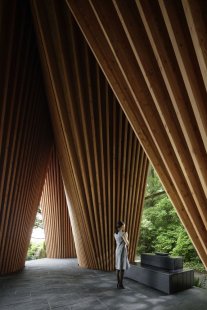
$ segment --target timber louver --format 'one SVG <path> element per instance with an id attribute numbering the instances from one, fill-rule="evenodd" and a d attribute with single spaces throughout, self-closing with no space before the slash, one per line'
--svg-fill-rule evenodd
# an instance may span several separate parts
<path id="1" fill-rule="evenodd" d="M 69 203 L 69 209 L 78 259 L 81 266 L 110 270 L 114 270 L 114 239 L 113 235 L 116 222 L 120 218 L 126 221 L 127 229 L 131 240 L 129 252 L 130 259 L 134 260 L 136 248 L 148 166 L 148 160 L 135 135 L 120 107 L 88 46 L 64 2 L 32 1 L 34 19 L 36 25 L 43 65 L 55 135 L 56 144 L 59 156 L 65 189 Z"/>
<path id="2" fill-rule="evenodd" d="M 113 228 L 117 219 L 121 218 L 126 221 L 131 241 L 130 258 L 134 257 L 142 207 L 148 162 L 144 152 L 132 131 L 131 126 L 160 177 L 203 262 L 207 267 L 207 213 L 206 209 L 207 195 L 207 98 L 206 91 L 207 87 L 206 31 L 205 1 L 196 0 L 168 1 L 87 1 L 83 0 L 51 1 L 30 1 L 40 49 L 45 86 L 42 82 L 40 66 L 28 1 L 0 1 L 0 12 L 1 58 L 0 92 L 1 97 L 0 166 L 1 175 L 0 186 L 0 268 L 2 274 L 23 268 L 29 238 L 40 197 L 51 148 L 54 144 L 44 92 L 47 92 L 55 139 L 55 145 L 60 163 L 78 259 L 82 266 L 112 270 L 114 265 L 114 251 Z M 97 60 L 93 56 L 86 42 L 72 17 L 71 12 L 76 19 Z M 120 108 L 119 102 L 127 116 L 129 123 Z M 105 76 L 112 87 L 106 82 Z"/>
<path id="3" fill-rule="evenodd" d="M 206 1 L 189 0 L 177 1 L 171 0 L 147 1 L 143 0 L 129 1 L 97 1 L 67 0 L 68 5 L 78 23 L 110 84 L 147 154 L 167 191 L 205 266 L 207 267 L 207 129 L 207 69 L 206 47 L 207 43 Z"/>
<path id="4" fill-rule="evenodd" d="M 52 141 L 52 134 L 43 83 L 41 76 L 40 65 L 34 32 L 29 9 L 25 3 L 9 2 L 6 1 L 1 3 L 1 31 L 4 27 L 5 32 L 1 34 L 1 74 L 0 135 L 0 240 L 0 274 L 10 273 L 21 269 L 24 267 L 26 255 L 45 177 Z"/>
<path id="5" fill-rule="evenodd" d="M 75 248 L 71 226 L 69 217 L 69 213 L 65 195 L 59 163 L 57 154 L 55 148 L 53 147 L 45 181 L 41 198 L 40 205 L 42 211 L 44 227 L 45 234 L 45 238 L 46 250 L 47 258 L 71 258 L 76 257 Z"/>

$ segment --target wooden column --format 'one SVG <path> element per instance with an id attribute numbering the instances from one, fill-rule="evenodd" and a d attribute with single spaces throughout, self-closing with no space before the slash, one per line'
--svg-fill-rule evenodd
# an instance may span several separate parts
<path id="1" fill-rule="evenodd" d="M 0 116 L 0 274 L 5 274 L 15 272 L 22 269 L 24 265 L 31 234 L 44 182 L 52 141 L 52 136 L 46 100 L 43 90 L 43 83 L 33 27 L 31 23 L 31 15 L 27 4 L 20 1 L 1 1 L 1 9 L 0 28 L 5 30 L 1 34 L 1 51 Z"/>
<path id="2" fill-rule="evenodd" d="M 58 160 L 55 148 L 53 148 L 42 194 L 40 205 L 42 211 L 44 226 L 45 235 L 46 251 L 48 258 L 67 258 L 76 257 L 75 246 L 74 244 L 72 230 L 69 217 L 69 213 L 67 205 L 66 200 L 62 178 Z"/>
<path id="3" fill-rule="evenodd" d="M 129 258 L 134 261 L 143 202 L 148 164 L 148 160 L 110 87 L 100 69 L 70 13 L 64 1 L 32 1 L 33 14 L 36 25 L 48 94 L 57 148 L 68 202 L 71 221 L 79 264 L 84 267 L 114 270 L 114 261 L 115 241 L 113 235 L 117 219 L 125 220 L 130 240 Z"/>
<path id="4" fill-rule="evenodd" d="M 146 152 L 164 185 L 205 266 L 207 267 L 207 211 L 206 207 L 207 195 L 207 119 L 206 68 L 205 45 L 207 34 L 204 2 L 195 0 L 185 1 L 147 1 L 143 0 L 131 1 L 101 1 L 67 0 L 68 5 L 84 34 L 100 65 Z"/>

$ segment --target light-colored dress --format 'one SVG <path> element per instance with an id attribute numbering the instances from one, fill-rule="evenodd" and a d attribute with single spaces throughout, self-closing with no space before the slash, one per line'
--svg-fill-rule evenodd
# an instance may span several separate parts
<path id="1" fill-rule="evenodd" d="M 127 247 L 122 237 L 124 233 L 121 231 L 119 231 L 118 234 L 114 233 L 114 237 L 116 241 L 115 265 L 115 268 L 118 270 L 125 270 L 129 268 L 130 266 L 128 259 L 127 248 Z"/>

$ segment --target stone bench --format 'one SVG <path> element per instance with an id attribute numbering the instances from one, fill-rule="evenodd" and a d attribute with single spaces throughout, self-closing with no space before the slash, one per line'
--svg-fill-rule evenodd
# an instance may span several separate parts
<path id="1" fill-rule="evenodd" d="M 145 264 L 140 263 L 136 263 L 132 264 L 130 269 L 126 270 L 125 274 L 125 278 L 128 278 L 139 282 L 153 288 L 169 294 L 184 290 L 192 287 L 194 283 L 194 271 L 191 269 L 176 268 L 170 269 L 172 267 L 178 267 L 182 264 L 180 260 L 176 260 L 175 258 L 170 261 L 170 259 L 163 259 L 163 256 L 160 260 L 156 257 L 154 261 L 156 266 L 154 266 L 147 264 L 148 258 L 146 260 L 144 259 Z M 165 268 L 160 268 L 160 261 L 161 261 L 165 262 Z M 152 257 L 149 258 L 152 259 Z"/>

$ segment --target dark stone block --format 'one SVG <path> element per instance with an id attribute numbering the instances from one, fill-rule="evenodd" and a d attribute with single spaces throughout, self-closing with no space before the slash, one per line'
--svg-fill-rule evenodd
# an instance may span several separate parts
<path id="1" fill-rule="evenodd" d="M 132 264 L 130 269 L 125 272 L 125 277 L 139 282 L 148 286 L 169 294 L 187 289 L 192 287 L 194 283 L 194 271 L 185 269 L 178 270 L 172 271 L 150 266 L 144 266 L 139 263 L 135 265 Z"/>
<path id="2" fill-rule="evenodd" d="M 159 252 L 155 252 L 156 255 L 165 256 L 169 256 L 169 253 Z"/>
<path id="3" fill-rule="evenodd" d="M 175 270 L 182 269 L 183 267 L 183 258 L 181 257 L 174 257 L 163 255 L 157 255 L 149 253 L 142 253 L 141 256 L 141 264 L 144 266 L 151 266 L 163 269 L 170 270 Z"/>

